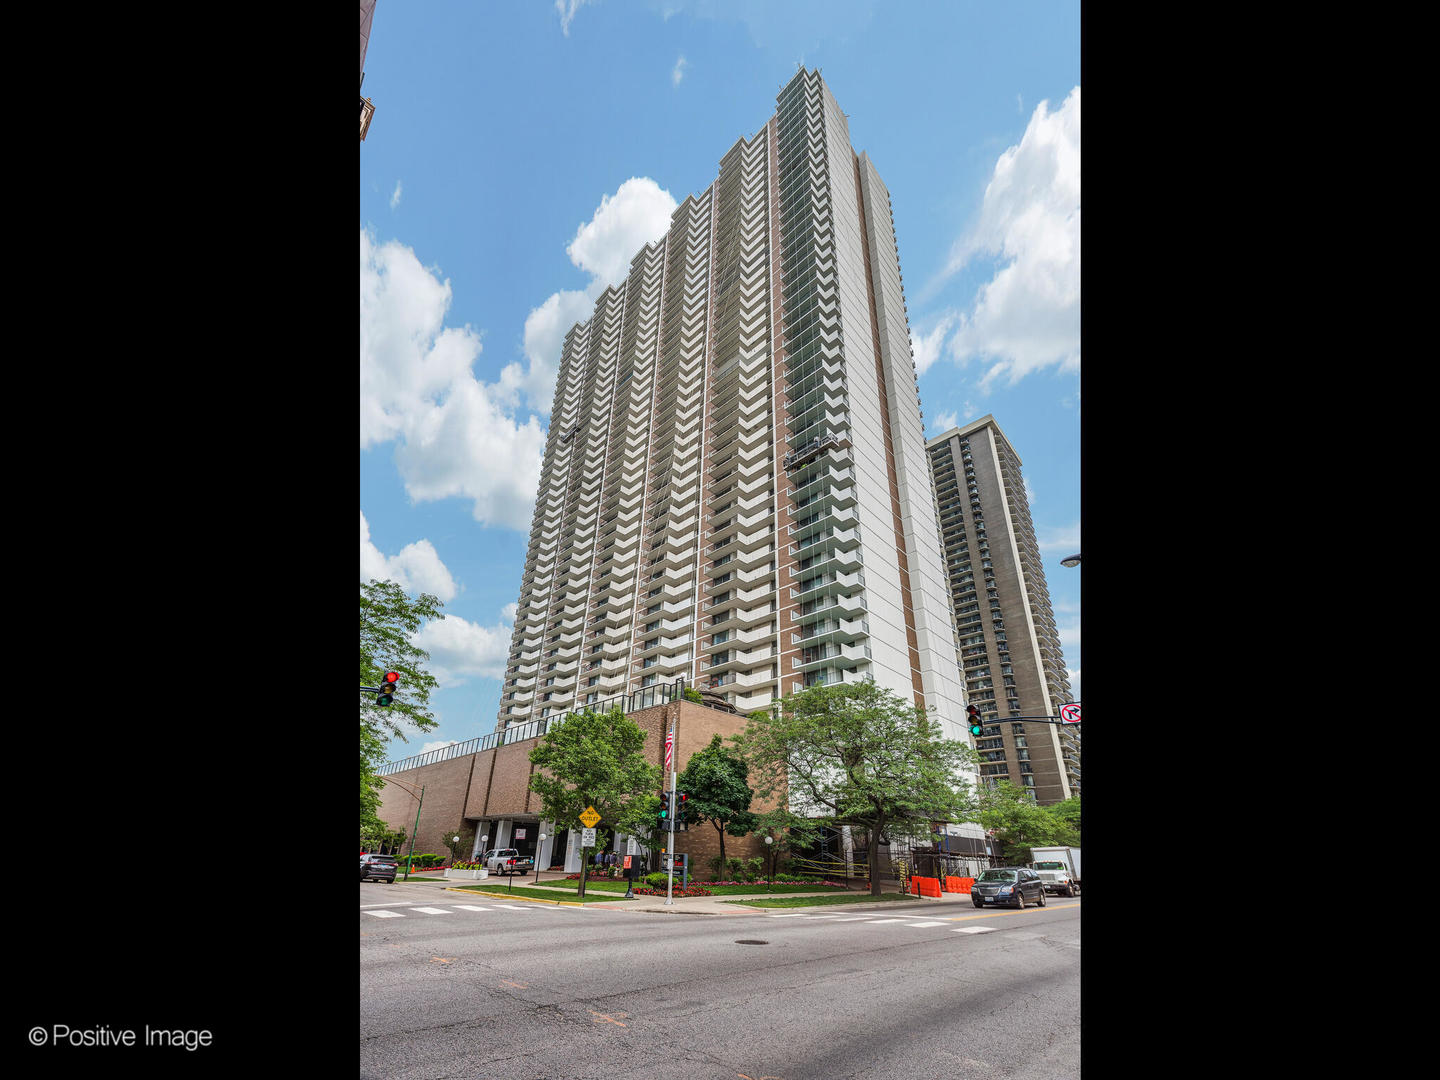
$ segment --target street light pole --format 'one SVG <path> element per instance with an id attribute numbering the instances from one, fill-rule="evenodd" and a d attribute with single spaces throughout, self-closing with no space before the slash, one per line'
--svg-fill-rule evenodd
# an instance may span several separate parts
<path id="1" fill-rule="evenodd" d="M 540 869 L 540 859 L 541 849 L 546 838 L 546 835 L 542 831 L 538 836 L 535 859 L 535 865 L 536 873 L 535 884 L 538 885 L 538 880 Z"/>
<path id="2" fill-rule="evenodd" d="M 415 822 L 410 840 L 409 854 L 407 856 L 407 863 L 404 880 L 408 882 L 408 879 L 413 859 L 413 850 L 418 829 L 418 823 L 423 802 L 424 785 L 422 785 L 417 806 L 417 812 Z"/>

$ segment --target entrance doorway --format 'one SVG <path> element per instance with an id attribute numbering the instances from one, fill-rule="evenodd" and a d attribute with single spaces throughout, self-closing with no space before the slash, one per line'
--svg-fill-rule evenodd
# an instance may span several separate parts
<path id="1" fill-rule="evenodd" d="M 543 869 L 558 866 L 563 868 L 565 861 L 565 856 L 569 833 L 569 829 L 558 829 L 554 838 L 549 859 L 549 866 Z"/>

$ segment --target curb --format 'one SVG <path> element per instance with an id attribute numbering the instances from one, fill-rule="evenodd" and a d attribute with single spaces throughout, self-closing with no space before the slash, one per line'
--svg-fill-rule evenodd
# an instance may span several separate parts
<path id="1" fill-rule="evenodd" d="M 442 891 L 451 891 L 462 892 L 468 896 L 493 896 L 497 898 L 504 898 L 515 901 L 551 904 L 559 906 L 569 906 L 586 907 L 585 903 L 560 900 L 554 900 L 522 896 L 516 896 L 502 892 L 488 893 L 479 891 L 472 888 L 463 888 L 448 886 Z"/>

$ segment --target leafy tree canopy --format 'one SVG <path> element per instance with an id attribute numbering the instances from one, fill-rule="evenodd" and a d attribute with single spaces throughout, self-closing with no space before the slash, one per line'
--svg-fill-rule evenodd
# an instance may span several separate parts
<path id="1" fill-rule="evenodd" d="M 1025 790 L 1007 781 L 1002 781 L 982 791 L 979 798 L 980 822 L 986 830 L 993 830 L 1001 849 L 1000 857 L 1005 863 L 1019 864 L 1031 861 L 1031 848 L 1038 846 L 1079 844 L 1079 832 L 1068 824 L 1067 818 L 1072 809 L 1058 810 L 1063 804 L 1047 807 L 1037 805 Z M 1078 800 L 1065 800 L 1076 803 L 1074 811 L 1078 818 Z"/>
<path id="2" fill-rule="evenodd" d="M 647 761 L 643 751 L 645 733 L 617 706 L 605 712 L 584 711 L 568 714 L 561 723 L 553 724 L 531 752 L 530 761 L 537 767 L 528 784 L 541 798 L 541 816 L 554 822 L 557 828 L 583 828 L 579 818 L 586 808 L 593 805 L 607 832 L 619 828 L 632 829 L 641 823 L 646 807 L 652 816 L 658 807 L 662 768 Z M 583 896 L 585 880 L 582 875 L 580 892 Z"/>
<path id="3" fill-rule="evenodd" d="M 749 810 L 754 794 L 748 783 L 749 766 L 731 750 L 727 750 L 720 735 L 715 734 L 708 746 L 693 755 L 677 778 L 678 790 L 685 792 L 688 797 L 685 808 L 686 820 L 693 823 L 708 822 L 718 831 L 721 858 L 725 858 L 725 834 L 742 837 L 754 830 L 756 818 Z"/>
<path id="4" fill-rule="evenodd" d="M 939 726 L 919 708 L 868 679 L 864 682 L 812 687 L 784 697 L 774 712 L 752 714 L 744 734 L 735 738 L 738 753 L 749 765 L 757 797 L 766 798 L 788 788 L 790 807 L 808 816 L 832 825 L 864 826 L 875 838 L 896 834 L 928 834 L 931 821 L 973 821 L 976 809 L 960 771 L 976 761 L 970 746 L 943 737 Z M 880 893 L 879 843 L 868 844 L 872 894 Z"/>
<path id="5" fill-rule="evenodd" d="M 398 690 L 390 707 L 377 706 L 374 694 L 360 693 L 360 813 L 362 830 L 384 827 L 377 816 L 383 782 L 375 770 L 387 759 L 387 743 L 392 736 L 406 742 L 405 723 L 422 732 L 432 730 L 438 723 L 427 707 L 431 691 L 439 682 L 420 665 L 429 658 L 427 653 L 413 644 L 412 638 L 427 619 L 443 619 L 438 598 L 425 593 L 412 600 L 395 582 L 374 580 L 360 585 L 360 686 L 378 686 L 386 671 L 399 672 Z"/>

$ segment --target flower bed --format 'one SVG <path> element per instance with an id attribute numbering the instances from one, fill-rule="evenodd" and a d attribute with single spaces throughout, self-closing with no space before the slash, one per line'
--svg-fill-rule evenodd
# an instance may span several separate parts
<path id="1" fill-rule="evenodd" d="M 666 889 L 653 888 L 646 886 L 633 887 L 633 892 L 640 895 L 685 897 L 706 896 L 712 895 L 710 890 L 697 885 L 692 885 L 688 888 L 684 888 L 677 885 L 667 893 Z"/>
<path id="2" fill-rule="evenodd" d="M 762 888 L 768 885 L 797 885 L 812 886 L 818 889 L 827 887 L 845 889 L 847 885 L 829 880 L 812 882 L 791 880 L 781 881 L 782 880 L 769 881 L 763 879 L 752 882 L 746 881 L 708 881 L 704 884 L 711 886 L 753 886 Z"/>

